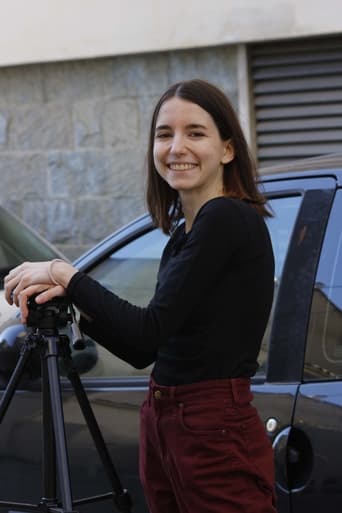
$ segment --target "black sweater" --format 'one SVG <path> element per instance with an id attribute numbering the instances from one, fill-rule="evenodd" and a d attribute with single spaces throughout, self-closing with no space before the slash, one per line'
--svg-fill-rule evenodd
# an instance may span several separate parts
<path id="1" fill-rule="evenodd" d="M 161 260 L 155 294 L 147 307 L 138 307 L 120 298 L 83 273 L 74 274 L 66 291 L 71 299 L 92 321 L 81 318 L 81 329 L 119 357 L 139 368 L 156 361 L 152 374 L 159 385 L 175 385 L 213 379 L 253 376 L 257 368 L 257 357 L 272 304 L 274 276 L 274 264 L 272 248 L 267 228 L 261 215 L 246 202 L 225 197 L 219 197 L 209 201 L 202 206 L 195 219 L 191 231 L 185 233 L 184 223 L 176 229 L 165 248 Z"/>

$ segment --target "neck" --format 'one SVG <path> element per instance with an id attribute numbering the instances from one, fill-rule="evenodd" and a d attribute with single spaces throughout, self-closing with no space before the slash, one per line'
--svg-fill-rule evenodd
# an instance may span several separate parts
<path id="1" fill-rule="evenodd" d="M 224 195 L 222 189 L 220 192 L 216 191 L 215 193 L 213 190 L 212 194 L 207 194 L 204 196 L 196 196 L 195 198 L 193 194 L 187 194 L 183 191 L 179 193 L 180 198 L 182 206 L 182 210 L 184 215 L 185 221 L 185 231 L 188 232 L 191 230 L 194 220 L 198 212 L 203 205 L 208 201 L 214 198 L 219 197 Z"/>

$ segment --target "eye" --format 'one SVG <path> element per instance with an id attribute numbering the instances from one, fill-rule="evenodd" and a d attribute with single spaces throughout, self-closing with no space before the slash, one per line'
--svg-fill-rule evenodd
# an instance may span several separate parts
<path id="1" fill-rule="evenodd" d="M 158 132 L 155 134 L 155 138 L 158 139 L 166 139 L 171 137 L 172 135 L 171 133 L 167 131 L 162 131 L 164 132 Z"/>
<path id="2" fill-rule="evenodd" d="M 205 136 L 204 132 L 196 130 L 197 131 L 192 131 L 189 133 L 189 137 L 192 138 L 196 138 L 203 137 Z"/>

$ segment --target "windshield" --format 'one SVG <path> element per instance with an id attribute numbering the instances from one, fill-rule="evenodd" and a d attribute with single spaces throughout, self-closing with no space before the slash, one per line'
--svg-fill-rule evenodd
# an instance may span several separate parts
<path id="1" fill-rule="evenodd" d="M 17 218 L 0 206 L 0 286 L 2 286 L 2 280 L 9 270 L 22 262 L 27 260 L 36 261 L 53 259 L 57 256 L 61 256 L 56 249 L 51 246 Z"/>

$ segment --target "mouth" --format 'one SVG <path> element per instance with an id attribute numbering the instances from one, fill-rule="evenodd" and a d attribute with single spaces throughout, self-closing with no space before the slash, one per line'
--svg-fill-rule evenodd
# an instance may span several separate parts
<path id="1" fill-rule="evenodd" d="M 170 170 L 177 171 L 184 171 L 192 169 L 198 165 L 194 163 L 170 163 L 166 165 Z"/>

